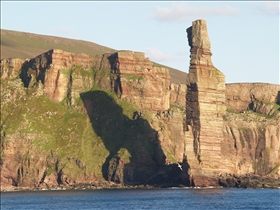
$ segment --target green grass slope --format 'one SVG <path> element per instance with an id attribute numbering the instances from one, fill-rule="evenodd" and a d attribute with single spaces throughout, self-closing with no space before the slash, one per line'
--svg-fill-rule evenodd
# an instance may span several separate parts
<path id="1" fill-rule="evenodd" d="M 51 36 L 41 35 L 23 32 L 1 29 L 1 59 L 6 58 L 33 58 L 51 49 L 59 49 L 75 53 L 84 53 L 89 55 L 115 52 L 116 50 L 108 47 L 99 45 L 95 43 L 87 41 L 70 39 L 66 38 Z M 154 65 L 165 67 L 170 69 L 171 83 L 180 84 L 185 84 L 186 77 L 186 73 L 176 69 L 156 63 L 154 61 Z"/>
<path id="2" fill-rule="evenodd" d="M 99 45 L 95 43 L 81 40 L 77 40 L 58 37 L 52 36 L 41 35 L 23 32 L 14 31 L 1 29 L 1 59 L 6 58 L 32 58 L 42 53 L 54 48 L 63 50 L 75 53 L 96 54 L 100 54 L 113 52 L 117 50 L 115 50 L 104 46 Z"/>
<path id="3" fill-rule="evenodd" d="M 147 119 L 144 118 L 134 119 L 134 111 L 139 109 L 133 104 L 121 101 L 114 93 L 103 91 L 94 86 L 88 91 L 81 93 L 79 100 L 75 107 L 68 106 L 65 100 L 59 103 L 54 102 L 41 93 L 40 87 L 24 88 L 20 78 L 9 80 L 1 80 L 1 85 L 4 89 L 1 92 L 1 123 L 0 128 L 2 145 L 6 145 L 11 137 L 16 134 L 33 136 L 28 145 L 21 149 L 23 154 L 19 157 L 23 164 L 24 169 L 27 173 L 21 177 L 37 176 L 31 167 L 25 163 L 23 157 L 32 156 L 39 156 L 38 151 L 47 156 L 47 175 L 61 171 L 68 176 L 69 179 L 75 180 L 82 174 L 89 176 L 93 175 L 98 178 L 107 178 L 109 171 L 109 167 L 110 161 L 118 160 L 119 157 L 131 164 L 136 163 L 151 166 L 153 160 L 164 158 L 164 154 L 158 145 L 159 143 L 154 131 L 150 126 Z M 6 153 L 4 154 L 1 146 L 0 157 L 0 162 L 6 158 Z M 38 165 L 38 171 L 44 170 L 42 165 Z M 52 156 L 56 157 L 55 161 L 52 160 Z"/>

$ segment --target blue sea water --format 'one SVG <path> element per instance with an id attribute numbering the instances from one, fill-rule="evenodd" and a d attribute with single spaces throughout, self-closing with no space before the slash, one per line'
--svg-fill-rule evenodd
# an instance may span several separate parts
<path id="1" fill-rule="evenodd" d="M 244 209 L 248 210 L 252 209 L 280 209 L 280 189 L 248 189 L 226 188 L 202 188 L 198 189 L 188 188 L 169 188 L 167 189 L 121 189 L 87 190 L 74 190 L 56 191 L 52 190 L 48 191 L 35 191 L 1 192 L 1 210 L 9 210 L 14 209 L 19 210 L 46 209 L 44 210 L 56 209 L 65 210 L 100 209 L 104 210 L 123 209 L 146 209 L 165 210 L 170 209 L 174 210 L 189 209 L 199 210 L 212 209 Z"/>

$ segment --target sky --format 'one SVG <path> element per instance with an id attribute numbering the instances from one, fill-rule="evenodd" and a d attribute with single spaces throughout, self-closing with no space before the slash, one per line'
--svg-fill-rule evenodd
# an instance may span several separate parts
<path id="1" fill-rule="evenodd" d="M 215 67 L 225 74 L 227 83 L 256 82 L 279 84 L 280 79 L 279 72 L 279 1 L 250 1 L 246 2 L 226 1 L 129 1 L 21 1 L 1 1 L 1 29 L 11 30 L 83 40 L 92 42 L 118 50 L 128 50 L 142 52 L 153 61 L 185 72 L 189 71 L 190 49 L 187 39 L 186 29 L 192 25 L 192 21 L 199 19 L 206 20 L 208 32 L 211 43 L 212 61 Z"/>

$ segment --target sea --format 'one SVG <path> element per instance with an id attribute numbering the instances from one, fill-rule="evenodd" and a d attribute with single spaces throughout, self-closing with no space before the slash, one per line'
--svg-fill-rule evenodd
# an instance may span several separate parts
<path id="1" fill-rule="evenodd" d="M 117 189 L 83 190 L 57 190 L 35 191 L 23 191 L 1 192 L 1 210 L 34 210 L 38 209 L 47 210 L 51 210 L 55 209 L 62 210 L 87 210 L 91 209 L 106 210 L 134 209 L 169 210 L 174 210 L 191 209 L 198 210 L 219 209 L 223 210 L 240 209 L 248 210 L 263 209 L 261 210 L 273 209 L 280 210 L 280 189 L 251 189 L 229 188 L 165 188 L 163 189 Z"/>

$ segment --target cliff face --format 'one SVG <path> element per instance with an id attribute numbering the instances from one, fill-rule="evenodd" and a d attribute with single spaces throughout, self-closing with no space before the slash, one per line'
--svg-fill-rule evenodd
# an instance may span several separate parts
<path id="1" fill-rule="evenodd" d="M 279 97 L 280 85 L 257 83 L 248 84 L 228 84 L 226 87 L 226 101 L 229 112 L 224 118 L 224 139 L 222 142 L 222 153 L 225 160 L 225 167 L 228 167 L 229 171 L 236 174 L 256 174 L 275 178 L 279 178 L 280 174 L 280 152 L 279 154 L 280 146 L 280 128 L 279 130 L 280 122 L 279 118 L 280 114 Z"/>
<path id="2" fill-rule="evenodd" d="M 192 182 L 197 186 L 205 184 L 210 185 L 216 184 L 210 180 L 206 180 L 204 176 L 209 177 L 209 173 L 219 173 L 221 170 L 220 166 L 221 158 L 221 142 L 223 139 L 223 116 L 225 113 L 226 108 L 225 103 L 225 76 L 213 66 L 211 59 L 210 43 L 207 32 L 206 22 L 202 20 L 194 21 L 192 27 L 187 28 L 189 44 L 191 48 L 191 57 L 189 73 L 187 79 L 186 114 L 187 134 L 185 155 L 190 166 L 189 173 Z"/>
<path id="3" fill-rule="evenodd" d="M 153 66 L 152 62 L 147 58 L 145 58 L 144 53 L 130 52 L 122 51 L 118 53 L 117 61 L 115 65 L 116 72 L 120 74 L 120 86 L 119 91 L 121 95 L 121 99 L 128 102 L 136 104 L 140 109 L 157 111 L 158 110 L 167 110 L 169 107 L 169 94 L 170 78 L 168 69 L 160 67 Z"/>
<path id="4" fill-rule="evenodd" d="M 78 66 L 82 68 L 85 72 L 89 72 L 90 66 L 90 56 L 83 54 L 75 54 L 67 52 L 61 50 L 53 49 L 34 58 L 28 61 L 22 68 L 21 75 L 20 75 L 26 87 L 33 87 L 36 83 L 40 81 L 44 86 L 44 94 L 51 99 L 56 102 L 60 102 L 67 96 L 69 89 L 70 81 L 75 74 L 72 75 L 73 67 Z M 90 81 L 83 81 L 83 84 L 91 87 L 91 84 L 86 84 L 85 82 L 93 83 Z"/>
<path id="5" fill-rule="evenodd" d="M 73 186 L 86 185 L 91 187 L 106 186 L 105 180 L 124 185 L 147 184 L 165 186 L 176 186 L 183 184 L 190 186 L 242 186 L 238 177 L 248 174 L 277 179 L 280 175 L 280 95 L 280 85 L 255 83 L 249 84 L 225 84 L 225 76 L 213 66 L 211 59 L 210 42 L 205 21 L 197 20 L 187 30 L 189 44 L 191 48 L 190 70 L 186 77 L 186 84 L 171 84 L 168 68 L 155 66 L 142 52 L 122 51 L 97 55 L 77 54 L 54 49 L 29 60 L 19 59 L 1 59 L 1 190 L 17 187 L 39 187 L 50 188 L 60 186 Z M 178 167 L 177 163 L 182 164 L 182 170 Z"/>
<path id="6" fill-rule="evenodd" d="M 278 178 L 280 175 L 279 164 L 280 166 L 279 145 L 280 138 L 279 131 L 279 95 L 280 86 L 267 84 L 231 84 L 225 85 L 225 78 L 223 74 L 213 66 L 211 59 L 210 43 L 207 31 L 206 22 L 202 20 L 193 21 L 193 26 L 187 29 L 189 44 L 191 48 L 190 65 L 189 73 L 187 77 L 186 110 L 186 137 L 184 159 L 184 164 L 187 170 L 184 178 L 186 182 L 196 186 L 200 186 L 219 185 L 224 182 L 223 175 L 231 173 L 237 176 L 248 174 L 253 174 Z M 233 186 L 238 185 L 237 181 Z"/>
<path id="7" fill-rule="evenodd" d="M 18 76 L 19 72 L 19 71 L 25 62 L 28 62 L 28 58 L 27 60 L 25 59 L 13 58 L 9 58 L 11 59 L 5 59 L 1 60 L 1 79 L 3 79 L 14 78 Z"/>
<path id="8" fill-rule="evenodd" d="M 280 173 L 279 164 L 279 139 L 280 125 L 279 118 L 273 118 L 269 119 L 265 116 L 257 115 L 249 112 L 241 115 L 237 114 L 229 114 L 225 117 L 225 121 L 223 129 L 224 135 L 224 139 L 221 144 L 223 160 L 222 165 L 225 168 L 231 173 L 240 175 L 249 174 L 257 174 L 261 176 L 267 176 L 275 178 L 278 178 Z"/>
<path id="9" fill-rule="evenodd" d="M 120 51 L 116 53 L 100 55 L 89 56 L 85 54 L 76 54 L 60 50 L 54 49 L 36 57 L 25 63 L 22 69 L 21 76 L 26 87 L 32 87 L 36 82 L 40 81 L 44 86 L 44 94 L 55 102 L 60 102 L 66 98 L 72 99 L 79 98 L 78 93 L 91 88 L 94 84 L 103 90 L 112 91 L 119 95 L 122 100 L 135 104 L 141 109 L 157 111 L 158 110 L 167 110 L 169 107 L 169 94 L 170 78 L 168 69 L 160 67 L 153 66 L 153 63 L 140 52 L 124 51 Z M 7 73 L 2 75 L 3 79 Z M 8 68 L 3 66 L 3 70 Z M 22 68 L 19 64 L 18 68 Z"/>
<path id="10" fill-rule="evenodd" d="M 178 100 L 176 106 L 170 107 L 169 99 L 170 87 L 170 80 L 168 69 L 153 66 L 151 61 L 145 57 L 143 53 L 124 51 L 108 54 L 90 56 L 83 54 L 76 54 L 54 49 L 29 60 L 20 60 L 20 64 L 7 65 L 11 60 L 1 60 L 1 81 L 3 89 L 1 93 L 2 118 L 1 125 L 1 183 L 4 190 L 10 187 L 54 187 L 59 185 L 96 184 L 104 179 L 122 184 L 147 183 L 153 184 L 163 179 L 167 184 L 172 182 L 159 170 L 170 171 L 170 176 L 179 170 L 171 164 L 181 160 L 183 152 L 183 109 Z M 17 116 L 16 122 L 13 116 Z"/>
<path id="11" fill-rule="evenodd" d="M 227 84 L 226 87 L 226 104 L 227 108 L 236 111 L 241 112 L 248 109 L 248 108 L 252 108 L 254 100 L 255 101 L 263 101 L 271 103 L 276 103 L 280 104 L 280 94 L 279 85 L 268 84 L 260 83 L 244 83 L 240 84 L 236 83 L 238 84 Z M 269 115 L 269 112 L 265 113 Z"/>

